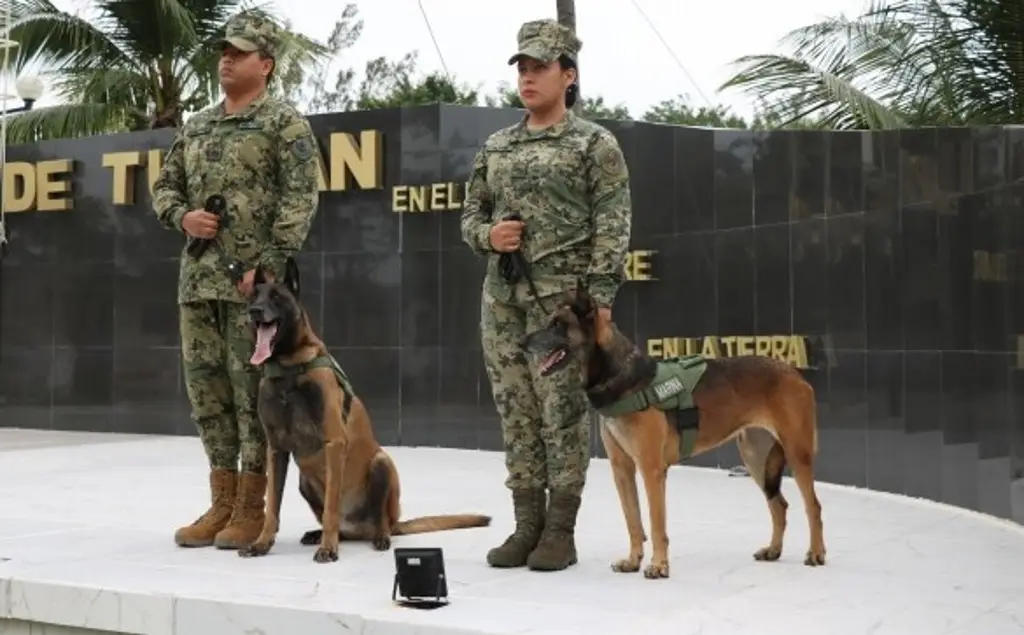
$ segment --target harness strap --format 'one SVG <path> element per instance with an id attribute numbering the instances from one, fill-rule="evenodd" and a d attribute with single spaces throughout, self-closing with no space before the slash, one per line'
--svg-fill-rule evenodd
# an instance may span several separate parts
<path id="1" fill-rule="evenodd" d="M 686 410 L 694 407 L 692 391 L 702 375 L 706 365 L 706 360 L 697 354 L 666 359 L 659 362 L 657 374 L 651 383 L 642 390 L 630 394 L 598 410 L 604 417 L 612 418 L 641 411 L 653 406 L 662 410 Z"/>
<path id="2" fill-rule="evenodd" d="M 342 421 L 347 424 L 348 419 L 353 403 L 353 391 L 350 380 L 338 362 L 330 354 L 321 354 L 308 362 L 286 366 L 275 360 L 269 360 L 263 364 L 263 376 L 272 379 L 294 377 L 305 374 L 315 369 L 328 368 L 332 371 L 342 392 L 343 397 L 342 410 Z"/>
<path id="3" fill-rule="evenodd" d="M 679 457 L 680 461 L 690 458 L 693 452 L 698 434 L 698 428 L 692 427 L 679 430 Z"/>

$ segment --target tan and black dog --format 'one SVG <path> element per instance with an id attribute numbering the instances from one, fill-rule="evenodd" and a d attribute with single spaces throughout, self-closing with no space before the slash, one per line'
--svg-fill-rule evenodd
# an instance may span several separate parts
<path id="1" fill-rule="evenodd" d="M 546 327 L 524 337 L 524 348 L 541 356 L 540 371 L 543 376 L 581 367 L 582 382 L 592 406 L 601 414 L 601 437 L 608 456 L 629 535 L 629 555 L 611 566 L 617 572 L 634 572 L 640 569 L 646 537 L 641 517 L 635 475 L 638 468 L 644 480 L 653 537 L 653 559 L 643 572 L 648 579 L 669 577 L 668 538 L 666 531 L 666 480 L 668 467 L 686 458 L 700 454 L 735 438 L 747 470 L 766 496 L 773 525 L 770 543 L 753 555 L 759 561 L 775 561 L 781 556 L 788 504 L 780 490 L 783 471 L 788 463 L 802 496 L 810 529 L 810 545 L 804 563 L 810 566 L 824 565 L 826 553 L 820 504 L 814 488 L 813 462 L 817 451 L 816 407 L 813 387 L 787 362 L 760 356 L 706 359 L 695 355 L 656 361 L 645 354 L 598 311 L 585 290 L 570 292 L 553 313 Z"/>
<path id="2" fill-rule="evenodd" d="M 354 393 L 346 375 L 314 332 L 299 298 L 299 272 L 294 260 L 288 260 L 284 279 L 279 282 L 259 269 L 255 274 L 253 295 L 249 307 L 250 318 L 258 336 L 251 363 L 262 367 L 263 375 L 259 386 L 258 413 L 268 440 L 266 511 L 264 528 L 253 544 L 238 551 L 243 558 L 268 554 L 279 530 L 280 510 L 290 455 L 299 469 L 299 490 L 323 529 L 308 531 L 300 540 L 305 546 L 320 543 L 313 560 L 321 563 L 337 561 L 339 539 L 370 541 L 376 550 L 389 550 L 392 536 L 490 525 L 489 515 L 442 515 L 400 521 L 400 486 L 398 472 L 390 456 L 378 445 L 364 404 Z"/>

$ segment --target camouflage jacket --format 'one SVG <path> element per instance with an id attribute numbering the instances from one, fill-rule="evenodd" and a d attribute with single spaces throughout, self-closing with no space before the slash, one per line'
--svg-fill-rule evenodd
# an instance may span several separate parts
<path id="1" fill-rule="evenodd" d="M 153 205 L 157 218 L 166 227 L 184 233 L 180 223 L 186 212 L 203 207 L 208 196 L 221 193 L 228 205 L 216 241 L 198 260 L 182 251 L 179 273 L 178 303 L 214 299 L 239 302 L 245 301 L 227 273 L 225 256 L 241 261 L 247 270 L 261 265 L 281 276 L 286 258 L 302 248 L 318 206 L 318 146 L 307 119 L 290 105 L 264 94 L 242 111 L 226 116 L 222 104 L 197 113 L 180 128 L 164 158 L 160 172 L 153 186 Z"/>
<path id="2" fill-rule="evenodd" d="M 522 280 L 512 289 L 498 274 L 498 254 L 490 247 L 489 232 L 494 223 L 512 214 L 519 214 L 526 224 L 521 249 L 531 267 L 538 294 L 543 298 L 571 288 L 584 276 L 591 294 L 603 306 L 610 306 L 625 277 L 625 263 L 631 232 L 631 203 L 628 170 L 618 141 L 606 128 L 569 113 L 561 122 L 545 130 L 533 132 L 525 126 L 525 120 L 492 134 L 477 155 L 468 182 L 466 200 L 461 218 L 462 238 L 474 252 L 489 259 L 483 288 L 493 297 L 507 301 L 528 299 L 528 284 Z"/>

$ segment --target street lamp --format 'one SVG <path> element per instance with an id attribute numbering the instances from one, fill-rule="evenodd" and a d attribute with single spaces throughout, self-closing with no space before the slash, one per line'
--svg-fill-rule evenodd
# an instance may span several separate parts
<path id="1" fill-rule="evenodd" d="M 15 89 L 16 95 L 0 95 L 4 101 L 14 97 L 21 99 L 23 103 L 22 107 L 10 108 L 3 108 L 4 114 L 12 114 L 31 110 L 44 91 L 45 87 L 42 79 L 36 76 L 19 76 L 15 81 Z M 11 50 L 19 46 L 18 42 L 8 39 L 0 39 L 0 48 L 3 52 L 5 66 Z"/>
<path id="2" fill-rule="evenodd" d="M 18 108 L 7 109 L 7 113 L 14 113 L 24 111 L 31 110 L 34 104 L 42 96 L 45 87 L 42 79 L 37 76 L 21 76 L 15 80 L 15 91 L 18 97 L 23 101 L 24 105 Z"/>
<path id="3" fill-rule="evenodd" d="M 42 95 L 45 87 L 42 79 L 36 76 L 20 76 L 15 81 L 15 89 L 16 95 L 8 95 L 6 76 L 2 83 L 3 89 L 0 93 L 0 139 L 0 166 L 6 167 L 7 118 L 8 114 L 30 111 Z M 8 253 L 8 241 L 6 229 L 6 193 L 4 189 L 6 178 L 0 178 L 0 260 Z M 9 37 L 10 16 L 8 4 L 8 10 L 4 16 L 3 27 L 3 33 L 4 37 L 0 38 L 0 48 L 3 52 L 4 69 L 6 68 L 11 50 L 20 45 Z M 22 99 L 23 105 L 15 108 L 7 108 L 7 100 L 13 97 Z"/>

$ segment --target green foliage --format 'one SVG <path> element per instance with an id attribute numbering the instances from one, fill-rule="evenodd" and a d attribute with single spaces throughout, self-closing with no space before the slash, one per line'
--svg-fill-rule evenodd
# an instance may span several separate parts
<path id="1" fill-rule="evenodd" d="M 642 119 L 648 122 L 692 126 L 700 126 L 722 128 L 737 128 L 744 129 L 749 126 L 744 119 L 732 113 L 725 106 L 703 106 L 695 108 L 688 103 L 686 97 L 681 95 L 672 99 L 665 100 L 653 106 L 643 115 Z"/>
<path id="2" fill-rule="evenodd" d="M 36 63 L 48 69 L 48 86 L 66 102 L 58 106 L 42 108 L 9 117 L 7 140 L 12 143 L 181 125 L 183 115 L 211 104 L 219 92 L 217 65 L 219 50 L 215 43 L 222 37 L 227 20 L 242 9 L 261 11 L 272 18 L 276 16 L 261 6 L 238 0 L 96 0 L 97 18 L 86 19 L 59 9 L 49 0 L 0 0 L 0 11 L 10 10 L 15 24 L 10 37 L 21 44 L 9 60 L 6 70 L 13 75 Z M 326 51 L 325 47 L 301 35 L 285 31 L 276 73 L 285 78 L 316 60 Z"/>
<path id="3" fill-rule="evenodd" d="M 460 86 L 440 72 L 435 72 L 419 77 L 416 70 L 418 56 L 416 52 L 411 52 L 394 62 L 381 57 L 368 61 L 355 103 L 357 109 L 363 110 L 434 104 L 447 104 L 477 106 L 479 99 L 478 92 L 467 87 Z"/>
<path id="4" fill-rule="evenodd" d="M 734 62 L 741 68 L 722 88 L 736 87 L 770 104 L 783 125 L 812 115 L 823 125 L 842 129 L 1021 123 L 1024 118 L 1024 4 L 1019 0 L 899 0 L 889 3 L 875 3 L 862 15 L 852 20 L 841 15 L 793 31 L 781 42 L 786 52 L 744 56 Z"/>

